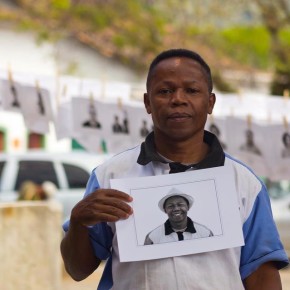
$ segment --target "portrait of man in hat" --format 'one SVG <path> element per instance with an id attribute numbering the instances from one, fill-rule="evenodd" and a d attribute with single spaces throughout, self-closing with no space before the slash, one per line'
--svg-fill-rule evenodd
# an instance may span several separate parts
<path id="1" fill-rule="evenodd" d="M 213 236 L 213 232 L 210 229 L 203 225 L 193 221 L 187 215 L 188 211 L 193 206 L 194 200 L 192 196 L 186 194 L 175 188 L 173 188 L 157 203 L 160 210 L 167 214 L 168 218 L 165 223 L 159 226 L 147 234 L 145 240 L 144 245 L 149 245 L 162 243 L 175 242 L 179 241 L 210 237 Z"/>

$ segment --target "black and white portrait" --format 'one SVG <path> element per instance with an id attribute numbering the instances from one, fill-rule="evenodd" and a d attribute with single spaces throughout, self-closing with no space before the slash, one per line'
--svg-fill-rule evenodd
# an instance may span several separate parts
<path id="1" fill-rule="evenodd" d="M 129 134 L 129 125 L 128 116 L 126 111 L 124 111 L 123 114 L 123 119 L 121 123 L 120 118 L 118 114 L 115 114 L 114 117 L 114 121 L 112 127 L 112 132 L 115 134 Z"/>
<path id="2" fill-rule="evenodd" d="M 164 223 L 148 233 L 145 239 L 144 245 L 149 245 L 162 243 L 175 242 L 179 241 L 210 237 L 213 236 L 213 232 L 206 226 L 196 222 L 191 219 L 188 215 L 189 209 L 193 206 L 194 202 L 194 198 L 178 189 L 173 187 L 166 195 L 162 197 L 158 203 L 159 209 L 167 215 L 167 219 Z"/>
<path id="3" fill-rule="evenodd" d="M 228 166 L 175 174 L 174 183 L 170 174 L 135 178 L 111 179 L 112 188 L 126 192 L 134 198 L 130 204 L 133 209 L 133 215 L 127 219 L 118 221 L 116 227 L 119 249 L 120 261 L 133 261 L 176 256 L 215 250 L 230 247 L 243 242 L 243 238 L 240 217 L 235 191 L 234 183 L 224 182 L 225 178 L 229 178 L 232 174 Z"/>
<path id="4" fill-rule="evenodd" d="M 284 147 L 282 150 L 281 157 L 284 158 L 290 158 L 290 133 L 288 132 L 287 132 L 282 135 L 282 140 Z"/>
<path id="5" fill-rule="evenodd" d="M 245 143 L 244 143 L 240 146 L 240 150 L 243 151 L 250 153 L 252 153 L 258 155 L 262 155 L 262 154 L 259 148 L 256 146 L 254 138 L 254 134 L 252 130 L 251 129 L 247 129 L 245 132 Z"/>
<path id="6" fill-rule="evenodd" d="M 11 81 L 10 85 L 10 89 L 12 98 L 12 101 L 11 106 L 14 107 L 18 107 L 19 109 L 20 105 L 18 97 L 18 93 L 16 88 L 14 84 Z"/>
<path id="7" fill-rule="evenodd" d="M 37 98 L 39 113 L 41 115 L 45 115 L 45 109 L 42 95 L 40 90 L 38 88 L 37 93 Z"/>
<path id="8" fill-rule="evenodd" d="M 112 126 L 112 129 L 113 133 L 122 133 L 122 125 L 120 123 L 119 118 L 116 114 L 114 117 L 114 122 Z"/>
<path id="9" fill-rule="evenodd" d="M 142 120 L 142 126 L 140 130 L 140 136 L 144 138 L 148 135 L 150 131 L 149 131 L 147 122 L 146 120 Z"/>
<path id="10" fill-rule="evenodd" d="M 224 150 L 228 149 L 227 148 L 226 144 L 219 138 L 221 138 L 221 134 L 220 130 L 216 124 L 212 123 L 211 123 L 209 127 L 209 131 L 212 133 L 218 138 L 221 145 Z"/>
<path id="11" fill-rule="evenodd" d="M 88 127 L 100 129 L 101 127 L 101 125 L 97 118 L 97 112 L 93 102 L 90 102 L 88 110 L 89 115 L 89 119 L 82 123 L 84 124 L 81 124 L 85 127 Z"/>

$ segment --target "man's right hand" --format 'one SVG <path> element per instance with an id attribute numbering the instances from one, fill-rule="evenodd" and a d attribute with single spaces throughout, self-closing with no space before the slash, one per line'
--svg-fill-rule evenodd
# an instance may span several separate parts
<path id="1" fill-rule="evenodd" d="M 86 226 L 91 226 L 101 222 L 115 222 L 121 219 L 127 219 L 133 212 L 132 208 L 127 204 L 133 200 L 131 196 L 123 192 L 117 190 L 111 189 L 98 189 L 87 196 L 79 202 L 75 206 L 72 211 L 70 220 L 72 224 L 76 224 Z"/>

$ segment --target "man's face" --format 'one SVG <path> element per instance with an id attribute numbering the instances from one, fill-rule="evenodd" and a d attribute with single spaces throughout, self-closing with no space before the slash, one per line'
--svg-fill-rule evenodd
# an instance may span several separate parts
<path id="1" fill-rule="evenodd" d="M 178 223 L 184 221 L 187 217 L 187 213 L 189 209 L 188 205 L 186 201 L 183 197 L 178 196 L 174 196 L 167 199 L 164 205 L 165 212 L 167 213 L 169 220 L 172 223 Z"/>
<path id="2" fill-rule="evenodd" d="M 215 95 L 209 92 L 207 79 L 204 71 L 199 63 L 189 58 L 183 57 L 173 57 L 162 61 L 154 68 L 151 79 L 148 85 L 148 90 L 144 97 L 144 102 L 147 112 L 152 115 L 155 135 L 160 137 L 164 140 L 179 141 L 183 141 L 188 140 L 198 134 L 203 134 L 204 127 L 207 118 L 207 114 L 211 114 L 215 103 Z"/>

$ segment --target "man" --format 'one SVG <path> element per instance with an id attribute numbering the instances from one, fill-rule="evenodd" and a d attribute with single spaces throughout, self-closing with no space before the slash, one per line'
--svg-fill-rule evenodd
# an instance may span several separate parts
<path id="1" fill-rule="evenodd" d="M 140 136 L 145 138 L 149 133 L 149 129 L 147 127 L 147 122 L 146 120 L 142 120 L 142 126 L 140 130 Z"/>
<path id="2" fill-rule="evenodd" d="M 93 103 L 91 102 L 90 101 L 89 108 L 89 117 L 90 117 L 88 121 L 83 122 L 83 126 L 86 127 L 96 128 L 99 129 L 101 128 L 101 124 L 100 123 L 97 119 L 97 114 L 96 109 Z"/>
<path id="3" fill-rule="evenodd" d="M 215 102 L 215 95 L 212 91 L 212 82 L 210 68 L 198 54 L 184 49 L 164 51 L 151 62 L 147 78 L 147 91 L 144 95 L 144 102 L 147 113 L 151 114 L 155 130 L 147 136 L 145 142 L 141 145 L 117 155 L 94 170 L 88 182 L 84 199 L 73 208 L 69 224 L 63 226 L 66 234 L 60 246 L 66 269 L 74 280 L 83 280 L 94 272 L 102 260 L 108 260 L 98 289 L 138 290 L 149 289 L 159 289 L 174 290 L 178 289 L 237 290 L 245 289 L 250 290 L 277 290 L 282 288 L 278 270 L 289 264 L 272 217 L 268 194 L 264 185 L 249 169 L 224 153 L 216 137 L 211 133 L 204 131 L 207 115 L 212 113 Z M 245 246 L 191 255 L 143 261 L 120 263 L 118 245 L 115 228 L 115 222 L 129 217 L 134 212 L 129 204 L 133 199 L 126 193 L 110 189 L 110 179 L 158 175 L 188 170 L 204 169 L 217 166 L 229 166 L 235 175 L 235 181 L 245 242 Z"/>
<path id="4" fill-rule="evenodd" d="M 161 211 L 165 212 L 168 216 L 168 220 L 162 225 L 158 227 L 152 231 L 146 236 L 145 240 L 144 245 L 149 245 L 153 244 L 173 242 L 192 239 L 203 238 L 213 236 L 213 232 L 203 225 L 192 221 L 187 215 L 188 210 L 192 207 L 194 201 L 192 197 L 186 194 L 175 188 L 172 188 L 166 196 L 165 196 L 159 201 L 158 205 Z"/>
<path id="5" fill-rule="evenodd" d="M 240 150 L 243 151 L 244 151 L 258 155 L 262 155 L 260 150 L 256 145 L 254 141 L 254 135 L 252 130 L 248 129 L 245 132 L 246 139 L 246 143 L 242 145 L 241 144 Z"/>
<path id="6" fill-rule="evenodd" d="M 289 158 L 290 156 L 290 133 L 287 132 L 283 134 L 282 139 L 284 147 L 282 151 L 282 158 Z"/>
<path id="7" fill-rule="evenodd" d="M 114 117 L 114 122 L 112 126 L 112 129 L 113 133 L 122 133 L 123 128 L 122 127 L 120 123 L 119 122 L 119 118 L 116 114 Z"/>
<path id="8" fill-rule="evenodd" d="M 209 127 L 209 131 L 215 135 L 216 135 L 217 139 L 218 138 L 221 145 L 224 150 L 228 149 L 225 147 L 227 147 L 225 143 L 223 143 L 220 139 L 220 129 L 213 123 L 211 123 Z"/>

